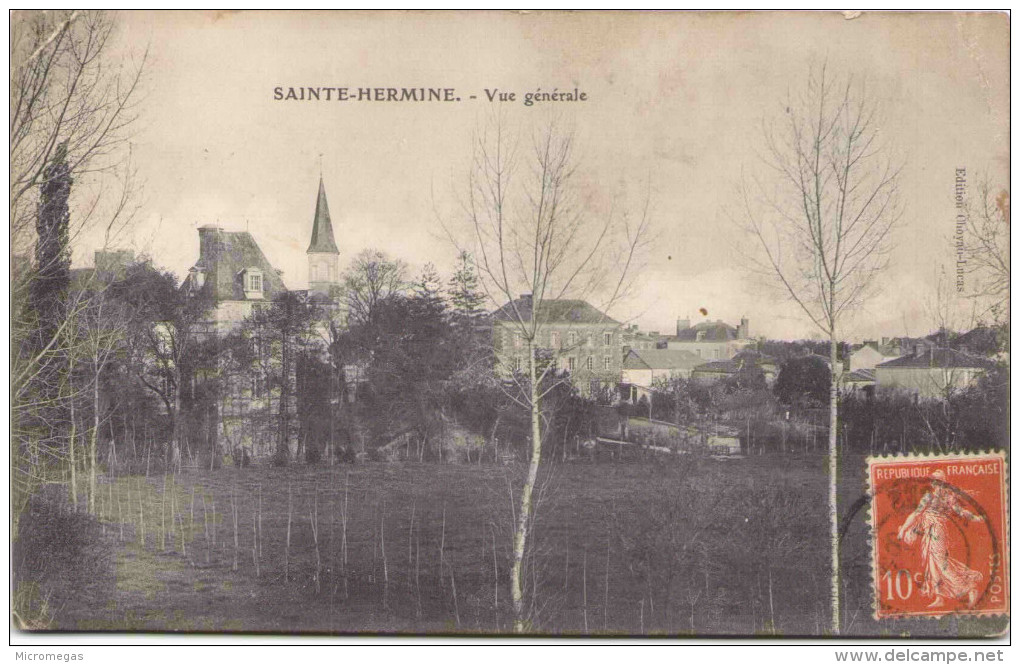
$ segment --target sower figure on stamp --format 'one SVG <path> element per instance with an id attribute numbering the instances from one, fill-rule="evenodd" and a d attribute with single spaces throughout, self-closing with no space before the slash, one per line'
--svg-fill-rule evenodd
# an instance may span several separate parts
<path id="1" fill-rule="evenodd" d="M 960 505 L 958 499 L 946 484 L 944 471 L 938 470 L 931 474 L 932 487 L 922 498 L 919 504 L 899 529 L 898 538 L 911 546 L 920 534 L 924 582 L 921 590 L 923 595 L 935 598 L 928 608 L 944 607 L 946 599 L 960 599 L 966 597 L 968 606 L 973 607 L 977 601 L 977 586 L 982 578 L 982 573 L 971 569 L 962 562 L 950 556 L 947 528 L 952 512 L 971 521 L 983 521 L 985 517 L 969 512 Z"/>

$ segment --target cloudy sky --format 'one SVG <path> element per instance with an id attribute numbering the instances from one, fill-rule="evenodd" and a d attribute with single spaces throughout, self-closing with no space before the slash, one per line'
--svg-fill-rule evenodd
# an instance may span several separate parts
<path id="1" fill-rule="evenodd" d="M 905 212 L 879 293 L 852 320 L 847 336 L 921 334 L 931 327 L 925 309 L 940 265 L 951 271 L 955 168 L 1005 181 L 1008 163 L 1008 22 L 1003 16 L 956 14 L 865 14 L 851 20 L 838 13 L 548 14 L 395 12 L 386 14 L 244 13 L 123 13 L 116 49 L 126 59 L 150 49 L 146 93 L 132 155 L 146 188 L 137 224 L 118 244 L 130 246 L 183 276 L 198 256 L 197 227 L 210 223 L 251 232 L 292 289 L 307 286 L 305 255 L 321 166 L 343 264 L 363 248 L 378 248 L 417 267 L 429 260 L 448 274 L 455 254 L 435 221 L 456 216 L 455 194 L 469 165 L 471 135 L 487 112 L 486 88 L 517 92 L 518 102 L 509 106 L 514 120 L 524 124 L 549 111 L 550 103 L 526 107 L 518 101 L 527 91 L 583 90 L 588 101 L 554 105 L 576 127 L 579 154 L 588 179 L 613 190 L 649 183 L 656 241 L 629 300 L 611 314 L 650 330 L 671 330 L 678 315 L 698 320 L 698 308 L 730 322 L 749 316 L 753 334 L 800 338 L 812 330 L 795 309 L 750 278 L 736 249 L 740 235 L 727 218 L 742 172 L 756 167 L 763 118 L 779 112 L 787 90 L 803 85 L 812 62 L 867 77 L 869 91 L 881 105 L 881 130 L 906 163 L 900 186 Z M 275 87 L 454 87 L 460 103 L 308 102 L 274 100 Z M 87 264 L 93 248 L 86 237 L 75 260 Z"/>

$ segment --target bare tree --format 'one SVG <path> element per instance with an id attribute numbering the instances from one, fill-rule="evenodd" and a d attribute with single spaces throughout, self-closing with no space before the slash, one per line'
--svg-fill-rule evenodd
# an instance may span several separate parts
<path id="1" fill-rule="evenodd" d="M 521 492 L 514 536 L 511 587 L 515 632 L 525 631 L 525 607 L 522 569 L 534 514 L 533 495 L 541 461 L 544 426 L 542 399 L 551 387 L 543 383 L 557 365 L 540 359 L 544 305 L 565 297 L 591 297 L 604 294 L 603 312 L 618 300 L 648 237 L 648 199 L 637 219 L 610 209 L 600 214 L 588 208 L 583 197 L 572 133 L 553 121 L 530 135 L 530 143 L 523 149 L 517 133 L 511 130 L 505 113 L 500 108 L 474 140 L 473 156 L 463 205 L 468 228 L 463 236 L 444 225 L 451 242 L 461 251 L 469 251 L 475 259 L 481 288 L 491 305 L 504 308 L 515 334 L 520 336 L 527 354 L 527 367 L 512 376 L 518 388 L 506 393 L 518 406 L 530 411 L 530 462 Z M 529 306 L 514 298 L 519 293 L 531 293 Z"/>
<path id="2" fill-rule="evenodd" d="M 969 263 L 969 272 L 980 280 L 972 291 L 974 297 L 984 300 L 988 303 L 988 312 L 995 323 L 1009 323 L 1010 249 L 1010 196 L 1008 190 L 993 191 L 988 179 L 984 177 L 978 180 L 976 199 L 967 200 L 967 214 L 965 244 L 966 259 Z"/>
<path id="3" fill-rule="evenodd" d="M 839 368 L 838 347 L 841 323 L 871 295 L 875 277 L 887 266 L 891 232 L 901 215 L 896 186 L 901 167 L 891 159 L 888 146 L 882 145 L 875 106 L 862 81 L 832 75 L 824 65 L 810 71 L 805 89 L 799 94 L 790 94 L 777 117 L 763 122 L 765 168 L 757 176 L 745 179 L 741 187 L 741 208 L 736 217 L 749 234 L 756 249 L 752 257 L 754 267 L 774 279 L 781 291 L 796 303 L 811 323 L 829 338 L 831 368 L 829 434 L 829 507 L 831 554 L 831 632 L 840 632 L 838 515 L 837 508 L 838 461 L 837 457 Z"/>
<path id="4" fill-rule="evenodd" d="M 33 228 L 40 190 L 47 182 L 47 168 L 58 150 L 66 151 L 69 174 L 75 179 L 80 193 L 87 189 L 79 185 L 92 183 L 91 196 L 75 205 L 69 243 L 108 207 L 100 204 L 110 192 L 89 176 L 115 176 L 122 184 L 129 179 L 128 143 L 136 114 L 146 54 L 135 63 L 113 62 L 108 48 L 116 23 L 113 13 L 81 10 L 57 12 L 20 12 L 11 17 L 10 115 L 9 130 L 11 238 L 14 252 L 25 252 L 34 242 Z M 118 231 L 127 221 L 123 214 L 105 214 L 103 220 L 108 232 Z"/>
<path id="5" fill-rule="evenodd" d="M 389 259 L 382 251 L 368 249 L 355 256 L 343 279 L 343 288 L 349 325 L 368 324 L 372 323 L 373 315 L 379 305 L 388 299 L 405 291 L 407 287 L 407 267 L 402 261 Z"/>
<path id="6" fill-rule="evenodd" d="M 70 373 L 88 359 L 78 327 L 90 299 L 100 290 L 96 284 L 64 279 L 54 298 L 55 325 L 41 325 L 38 309 L 29 296 L 38 277 L 67 271 L 57 263 L 69 268 L 70 248 L 85 230 L 99 229 L 108 243 L 131 222 L 133 210 L 129 141 L 145 59 L 113 58 L 109 47 L 115 27 L 114 15 L 99 11 L 31 11 L 12 14 L 10 35 L 9 180 L 9 209 L 12 262 L 11 287 L 12 476 L 15 526 L 20 509 L 38 483 L 51 479 L 66 464 L 74 465 L 75 435 L 73 407 L 78 394 Z M 46 201 L 56 199 L 54 190 L 60 190 L 60 211 L 53 211 L 52 224 L 40 224 Z M 40 450 L 31 422 L 39 426 L 61 439 Z M 39 238 L 37 228 L 44 228 L 47 246 L 30 258 Z M 41 383 L 59 387 L 50 393 Z"/>

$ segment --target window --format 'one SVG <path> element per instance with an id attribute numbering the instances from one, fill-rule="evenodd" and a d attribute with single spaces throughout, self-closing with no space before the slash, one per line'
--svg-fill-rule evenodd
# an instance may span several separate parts
<path id="1" fill-rule="evenodd" d="M 605 356 L 604 359 L 604 370 L 610 370 L 611 368 L 611 357 L 609 356 Z"/>
<path id="2" fill-rule="evenodd" d="M 594 360 L 592 356 L 588 356 L 586 362 L 586 366 L 589 371 L 590 371 L 594 369 Z"/>
<path id="3" fill-rule="evenodd" d="M 591 347 L 593 343 L 593 337 L 592 333 L 587 333 L 586 338 L 586 346 Z"/>
<path id="4" fill-rule="evenodd" d="M 611 346 L 612 344 L 612 333 L 608 332 L 607 332 L 603 334 L 604 340 L 604 346 Z"/>
<path id="5" fill-rule="evenodd" d="M 520 348 L 522 345 L 522 337 L 520 332 L 514 332 L 514 338 L 513 344 L 514 348 Z"/>
<path id="6" fill-rule="evenodd" d="M 260 274 L 253 273 L 249 275 L 249 291 L 262 291 L 262 275 Z"/>
<path id="7" fill-rule="evenodd" d="M 696 336 L 696 341 L 703 341 L 705 337 L 705 332 L 706 331 L 702 330 L 701 331 L 697 331 Z"/>
<path id="8" fill-rule="evenodd" d="M 576 358 L 572 356 L 568 358 L 568 370 L 572 371 L 575 370 L 576 362 Z"/>
<path id="9" fill-rule="evenodd" d="M 515 371 L 521 371 L 522 367 L 522 360 L 521 356 L 515 356 L 514 361 L 514 367 Z"/>
<path id="10" fill-rule="evenodd" d="M 560 344 L 560 333 L 555 331 L 550 333 L 550 344 L 551 348 L 555 349 L 559 348 Z"/>
<path id="11" fill-rule="evenodd" d="M 568 334 L 568 345 L 573 347 L 576 343 L 577 339 L 576 333 L 575 332 L 571 332 L 569 333 Z"/>

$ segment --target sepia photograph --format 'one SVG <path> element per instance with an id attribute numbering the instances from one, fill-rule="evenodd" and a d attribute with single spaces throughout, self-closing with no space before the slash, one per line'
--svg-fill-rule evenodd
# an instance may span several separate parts
<path id="1" fill-rule="evenodd" d="M 587 638 L 680 642 L 886 640 L 876 660 L 920 638 L 1000 644 L 1010 629 L 1010 17 L 1007 12 L 763 11 L 170 11 L 33 10 L 9 12 L 10 92 L 9 378 L 11 640 L 99 638 L 404 638 L 448 641 Z"/>

